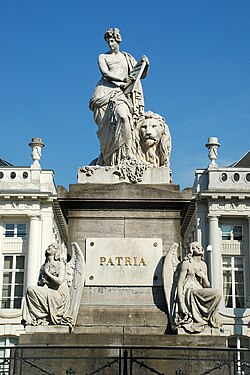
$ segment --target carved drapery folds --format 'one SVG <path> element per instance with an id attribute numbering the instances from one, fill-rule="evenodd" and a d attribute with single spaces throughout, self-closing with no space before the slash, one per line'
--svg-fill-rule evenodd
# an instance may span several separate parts
<path id="1" fill-rule="evenodd" d="M 164 261 L 163 271 L 164 289 L 168 308 L 169 320 L 172 330 L 175 331 L 182 327 L 186 333 L 198 333 L 205 332 L 207 327 L 221 329 L 222 323 L 218 310 L 221 297 L 220 290 L 211 288 L 207 275 L 207 266 L 203 259 L 204 255 L 204 249 L 196 242 L 191 243 L 188 255 L 180 262 L 177 257 L 178 244 L 173 244 Z"/>
<path id="2" fill-rule="evenodd" d="M 162 116 L 152 112 L 144 112 L 144 101 L 141 80 L 147 76 L 149 64 L 148 58 L 144 55 L 138 63 L 128 52 L 120 52 L 119 47 L 121 40 L 119 29 L 115 28 L 110 28 L 106 32 L 104 37 L 111 51 L 99 55 L 98 59 L 98 63 L 102 76 L 96 86 L 89 105 L 94 115 L 94 119 L 98 127 L 97 135 L 99 139 L 101 152 L 95 164 L 101 166 L 118 166 L 130 163 L 132 166 L 144 164 L 150 167 L 168 167 L 167 172 L 171 176 L 170 165 L 171 141 L 169 129 Z M 172 182 L 171 177 L 168 181 Z"/>
<path id="3" fill-rule="evenodd" d="M 27 290 L 23 305 L 23 309 L 22 313 L 23 317 L 22 322 L 25 325 L 68 325 L 71 329 L 75 325 L 80 303 L 84 280 L 84 274 L 85 262 L 81 250 L 75 241 L 72 245 L 72 258 L 67 263 L 67 252 L 64 247 L 56 243 L 50 245 L 45 252 L 45 262 L 41 267 L 38 282 L 36 286 L 29 286 Z"/>

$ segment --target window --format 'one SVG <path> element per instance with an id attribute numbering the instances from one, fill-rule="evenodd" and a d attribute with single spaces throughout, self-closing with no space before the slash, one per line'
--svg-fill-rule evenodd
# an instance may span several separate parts
<path id="1" fill-rule="evenodd" d="M 223 240 L 235 240 L 242 241 L 243 239 L 243 235 L 242 226 L 238 225 L 223 225 L 225 224 L 221 225 L 222 239 Z"/>
<path id="2" fill-rule="evenodd" d="M 21 303 L 23 295 L 24 285 L 24 273 L 25 257 L 22 255 L 3 255 L 3 268 L 2 275 L 3 273 L 2 284 L 1 309 L 14 308 L 21 308 Z"/>
<path id="3" fill-rule="evenodd" d="M 22 238 L 26 238 L 27 236 L 27 232 L 26 223 L 6 223 L 5 225 L 5 229 L 4 236 L 10 238 L 8 237 Z"/>
<path id="4" fill-rule="evenodd" d="M 229 308 L 241 308 L 245 307 L 244 274 L 244 268 L 243 264 L 244 256 L 222 256 L 223 270 L 223 294 L 225 301 L 225 306 Z"/>
<path id="5" fill-rule="evenodd" d="M 10 365 L 10 348 L 6 348 L 6 346 L 12 346 L 17 345 L 18 341 L 19 340 L 15 337 L 0 337 L 0 374 L 3 375 L 7 375 L 11 374 Z"/>

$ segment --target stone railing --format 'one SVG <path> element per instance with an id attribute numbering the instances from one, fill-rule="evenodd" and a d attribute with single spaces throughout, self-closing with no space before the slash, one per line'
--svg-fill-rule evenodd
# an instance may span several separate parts
<path id="1" fill-rule="evenodd" d="M 250 168 L 233 168 L 228 168 L 209 170 L 209 183 L 208 188 L 216 190 L 221 189 L 229 189 L 233 191 L 236 190 L 249 191 L 250 187 Z"/>
<path id="2" fill-rule="evenodd" d="M 234 240 L 222 240 L 221 243 L 221 250 L 222 254 L 226 254 L 239 255 L 244 253 L 244 248 L 242 242 Z"/>
<path id="3" fill-rule="evenodd" d="M 15 182 L 19 181 L 18 182 L 22 181 L 23 182 L 30 182 L 31 178 L 30 168 L 21 168 L 9 167 L 7 168 L 1 168 L 0 171 L 0 179 L 1 183 L 6 182 L 11 182 L 11 181 Z"/>
<path id="4" fill-rule="evenodd" d="M 26 252 L 27 250 L 27 239 L 19 238 L 4 238 L 2 241 L 2 252 L 7 253 L 17 253 Z"/>
<path id="5" fill-rule="evenodd" d="M 56 190 L 53 178 L 54 174 L 53 170 L 43 170 L 38 168 L 30 167 L 2 167 L 0 170 L 0 174 L 1 194 L 5 194 L 6 191 L 9 195 L 18 194 L 18 190 L 19 191 L 27 193 L 30 191 L 42 191 L 51 193 L 56 195 Z"/>

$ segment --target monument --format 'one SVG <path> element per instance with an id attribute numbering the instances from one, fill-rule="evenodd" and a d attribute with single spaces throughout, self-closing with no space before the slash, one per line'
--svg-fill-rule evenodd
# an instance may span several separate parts
<path id="1" fill-rule="evenodd" d="M 225 346 L 225 340 L 219 337 L 221 325 L 218 314 L 220 296 L 217 290 L 209 288 L 202 247 L 192 242 L 189 254 L 180 262 L 178 258 L 183 256 L 180 250 L 182 221 L 192 199 L 191 189 L 180 190 L 179 185 L 174 184 L 170 164 L 172 142 L 169 128 L 161 114 L 145 109 L 142 85 L 141 81 L 148 75 L 149 59 L 144 55 L 138 62 L 129 53 L 120 51 L 121 35 L 118 28 L 106 29 L 104 37 L 110 52 L 99 54 L 98 61 L 101 77 L 94 90 L 89 106 L 98 127 L 97 135 L 100 143 L 100 153 L 90 165 L 78 167 L 78 184 L 71 184 L 68 192 L 64 187 L 58 187 L 58 200 L 69 225 L 69 241 L 72 245 L 72 256 L 80 258 L 83 272 L 78 273 L 78 285 L 84 284 L 82 291 L 78 291 L 78 305 L 74 305 L 77 299 L 72 300 L 66 275 L 67 263 L 61 256 L 53 258 L 63 269 L 63 276 L 60 280 L 60 272 L 53 277 L 48 273 L 48 250 L 42 272 L 42 286 L 28 289 L 23 315 L 26 333 L 22 339 L 22 343 L 44 342 L 54 344 L 59 334 L 59 342 L 66 340 L 68 344 L 73 346 L 79 343 L 114 345 L 185 346 L 191 346 L 195 334 L 198 346 L 214 346 L 213 335 L 217 335 L 216 346 Z M 41 301 L 48 296 L 48 279 L 53 282 L 51 301 L 43 303 L 44 309 L 41 313 Z M 61 312 L 56 307 L 62 298 L 62 288 L 65 308 Z M 176 367 L 167 372 L 175 375 Z M 145 373 L 137 369 L 133 374 Z M 47 308 L 50 302 L 53 306 L 52 310 Z M 75 306 L 73 313 L 68 306 Z"/>

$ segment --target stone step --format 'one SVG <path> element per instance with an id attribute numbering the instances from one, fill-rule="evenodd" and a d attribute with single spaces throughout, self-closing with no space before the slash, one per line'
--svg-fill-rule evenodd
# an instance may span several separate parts
<path id="1" fill-rule="evenodd" d="M 77 327 L 88 326 L 98 326 L 121 327 L 167 327 L 167 316 L 165 312 L 158 309 L 154 306 L 139 307 L 123 306 L 81 306 L 78 316 L 77 321 Z"/>

